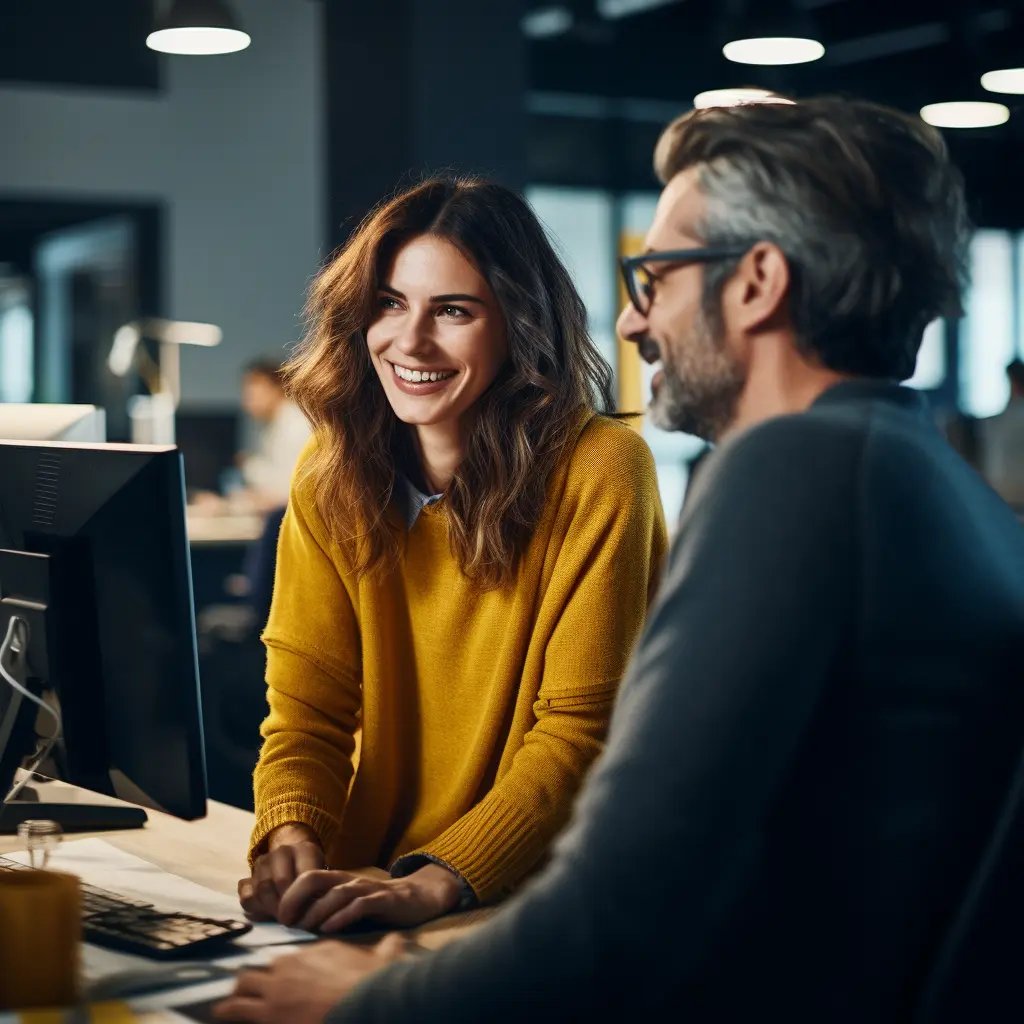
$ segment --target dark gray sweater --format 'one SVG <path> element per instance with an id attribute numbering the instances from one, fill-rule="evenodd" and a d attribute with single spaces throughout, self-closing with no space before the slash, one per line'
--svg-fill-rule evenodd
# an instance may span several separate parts
<path id="1" fill-rule="evenodd" d="M 831 389 L 803 414 L 769 420 L 726 443 L 703 466 L 673 549 L 663 588 L 620 694 L 605 754 L 595 766 L 547 869 L 486 925 L 436 954 L 393 966 L 361 984 L 328 1018 L 333 1022 L 521 1022 L 623 1020 L 879 1022 L 907 1020 L 927 968 L 987 839 L 1024 738 L 1024 530 L 1006 507 L 936 433 L 916 392 L 883 384 L 853 381 Z"/>

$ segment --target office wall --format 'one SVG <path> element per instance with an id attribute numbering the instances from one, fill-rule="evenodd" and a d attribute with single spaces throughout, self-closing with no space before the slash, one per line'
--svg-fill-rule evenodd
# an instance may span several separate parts
<path id="1" fill-rule="evenodd" d="M 164 57 L 164 90 L 152 95 L 15 85 L 0 86 L 0 194 L 49 198 L 133 198 L 163 201 L 167 213 L 163 255 L 165 316 L 216 322 L 225 332 L 219 350 L 185 350 L 182 366 L 184 406 L 237 405 L 239 369 L 246 361 L 298 339 L 303 292 L 323 253 L 326 202 L 322 81 L 322 5 L 308 0 L 233 0 L 235 9 L 254 42 L 245 52 L 215 57 Z"/>

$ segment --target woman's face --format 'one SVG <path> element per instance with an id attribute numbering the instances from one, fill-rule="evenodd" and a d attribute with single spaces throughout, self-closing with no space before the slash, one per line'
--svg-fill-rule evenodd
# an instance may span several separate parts
<path id="1" fill-rule="evenodd" d="M 398 250 L 386 271 L 377 298 L 377 308 L 366 333 L 370 357 L 397 418 L 413 426 L 458 425 L 498 374 L 509 353 L 502 312 L 490 288 L 476 267 L 453 244 L 437 236 L 423 235 L 411 239 Z"/>

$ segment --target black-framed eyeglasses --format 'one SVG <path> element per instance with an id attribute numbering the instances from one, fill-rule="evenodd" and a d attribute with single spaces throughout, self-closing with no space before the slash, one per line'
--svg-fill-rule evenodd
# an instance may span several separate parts
<path id="1" fill-rule="evenodd" d="M 636 310 L 642 315 L 646 315 L 651 307 L 657 276 L 651 273 L 646 265 L 653 262 L 662 262 L 683 264 L 710 262 L 742 256 L 751 246 L 706 247 L 653 251 L 638 255 L 620 258 L 620 268 L 629 299 Z"/>

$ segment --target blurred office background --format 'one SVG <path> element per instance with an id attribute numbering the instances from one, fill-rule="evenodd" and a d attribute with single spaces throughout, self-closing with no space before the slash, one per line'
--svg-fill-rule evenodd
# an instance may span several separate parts
<path id="1" fill-rule="evenodd" d="M 216 490 L 253 433 L 238 405 L 241 372 L 254 358 L 283 358 L 302 333 L 301 309 L 308 280 L 375 200 L 425 171 L 446 168 L 482 172 L 524 191 L 553 235 L 587 303 L 593 333 L 616 371 L 620 408 L 638 411 L 646 400 L 644 367 L 613 332 L 621 297 L 615 258 L 640 244 L 658 195 L 650 158 L 660 129 L 705 90 L 747 86 L 793 95 L 842 91 L 916 112 L 942 101 L 986 101 L 989 126 L 944 129 L 952 153 L 965 171 L 976 232 L 972 249 L 973 281 L 964 318 L 930 326 L 912 384 L 929 394 L 937 421 L 969 459 L 981 464 L 985 421 L 1008 405 L 1007 364 L 1024 353 L 1024 111 L 1015 94 L 989 92 L 979 82 L 985 72 L 1024 68 L 1024 4 L 1011 0 L 904 0 L 897 3 L 825 0 L 238 0 L 212 5 L 252 38 L 246 49 L 217 55 L 167 55 L 145 45 L 158 19 L 173 16 L 171 0 L 1 0 L 0 10 L 0 397 L 3 402 L 84 402 L 105 407 L 110 440 L 130 438 L 129 399 L 152 386 L 141 358 L 122 377 L 112 374 L 107 361 L 115 332 L 125 323 L 157 317 L 217 325 L 223 336 L 217 347 L 182 346 L 175 434 L 184 452 L 190 490 Z M 225 530 L 195 538 L 197 603 L 203 608 L 237 600 L 221 581 L 240 570 L 252 532 Z M 666 513 L 675 520 L 700 441 L 641 426 L 655 453 Z M 796 36 L 821 42 L 821 58 L 788 65 L 741 64 L 724 58 L 723 43 L 754 36 Z M 142 353 L 157 358 L 152 340 L 142 339 Z M 1024 93 L 1023 70 L 1007 83 Z"/>

